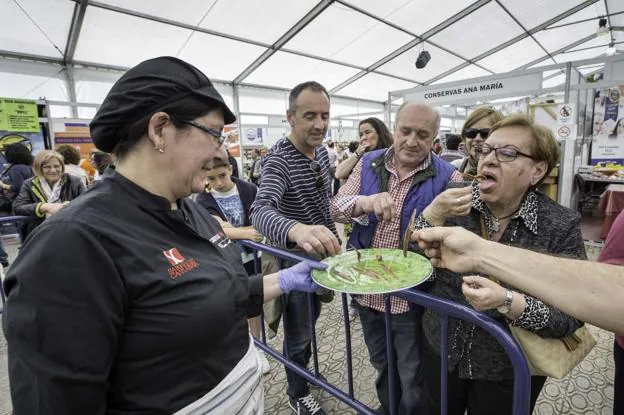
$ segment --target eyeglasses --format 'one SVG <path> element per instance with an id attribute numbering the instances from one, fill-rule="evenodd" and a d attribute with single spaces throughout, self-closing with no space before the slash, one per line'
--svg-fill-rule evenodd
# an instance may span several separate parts
<path id="1" fill-rule="evenodd" d="M 494 151 L 496 159 L 500 162 L 510 162 L 515 160 L 517 156 L 521 156 L 536 160 L 534 156 L 524 153 L 512 146 L 506 146 L 495 148 L 487 144 L 483 144 L 483 145 L 475 148 L 475 152 L 480 156 L 486 156 Z"/>
<path id="2" fill-rule="evenodd" d="M 324 186 L 324 181 L 321 175 L 321 167 L 319 163 L 317 161 L 313 160 L 310 164 L 310 169 L 316 174 L 316 178 L 315 185 L 316 189 L 319 190 Z"/>
<path id="3" fill-rule="evenodd" d="M 199 129 L 205 132 L 216 139 L 218 146 L 220 146 L 226 141 L 226 136 L 222 134 L 222 131 L 215 129 L 209 128 L 191 120 L 190 121 L 183 120 L 179 121 L 185 124 L 190 125 Z"/>
<path id="4" fill-rule="evenodd" d="M 477 135 L 480 135 L 482 139 L 486 139 L 489 135 L 492 129 L 488 128 L 477 129 L 473 128 L 466 128 L 462 131 L 462 135 L 467 138 L 473 139 L 477 137 Z"/>

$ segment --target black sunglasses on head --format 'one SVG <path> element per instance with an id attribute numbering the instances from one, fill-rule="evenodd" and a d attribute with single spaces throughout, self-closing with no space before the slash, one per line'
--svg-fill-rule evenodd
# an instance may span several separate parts
<path id="1" fill-rule="evenodd" d="M 462 135 L 467 138 L 473 139 L 477 137 L 477 135 L 480 135 L 482 139 L 486 139 L 489 135 L 492 129 L 488 128 L 477 129 L 473 128 L 466 128 L 462 131 Z"/>
<path id="2" fill-rule="evenodd" d="M 310 166 L 311 170 L 315 173 L 317 177 L 316 176 L 315 186 L 317 190 L 320 190 L 324 185 L 324 181 L 320 173 L 321 173 L 321 167 L 319 163 L 314 160 L 310 162 Z"/>

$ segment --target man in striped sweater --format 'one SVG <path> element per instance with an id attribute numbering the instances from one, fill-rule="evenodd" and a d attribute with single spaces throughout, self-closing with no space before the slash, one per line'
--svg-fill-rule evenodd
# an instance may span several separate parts
<path id="1" fill-rule="evenodd" d="M 326 89 L 318 83 L 310 81 L 296 86 L 290 93 L 287 117 L 292 129 L 288 137 L 281 138 L 272 148 L 263 163 L 262 172 L 262 181 L 252 208 L 251 219 L 253 226 L 268 238 L 272 244 L 284 248 L 302 250 L 318 258 L 335 255 L 340 252 L 340 244 L 334 222 L 330 214 L 329 207 L 331 182 L 329 156 L 322 144 L 329 125 L 330 100 Z M 306 368 L 311 356 L 307 293 L 292 292 L 285 297 L 287 314 L 285 321 L 285 353 L 289 359 Z M 297 414 L 310 414 L 321 415 L 325 413 L 310 392 L 306 380 L 287 369 L 289 404 Z M 320 315 L 320 302 L 315 295 L 315 320 Z"/>

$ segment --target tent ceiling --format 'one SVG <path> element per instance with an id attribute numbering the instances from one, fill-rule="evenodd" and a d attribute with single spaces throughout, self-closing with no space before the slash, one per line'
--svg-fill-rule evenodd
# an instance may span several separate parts
<path id="1" fill-rule="evenodd" d="M 212 78 L 227 83 L 289 88 L 302 81 L 313 79 L 323 83 L 333 94 L 382 102 L 386 100 L 388 91 L 408 88 L 423 84 L 439 83 L 600 56 L 611 40 L 619 50 L 624 50 L 624 32 L 612 31 L 608 37 L 595 38 L 599 18 L 610 13 L 609 26 L 624 26 L 624 0 L 343 0 L 186 0 L 182 3 L 168 0 L 89 0 L 83 20 L 79 19 L 80 0 L 0 0 L 0 23 L 4 29 L 0 35 L 0 57 L 23 56 L 31 60 L 107 68 L 127 68 L 147 58 L 165 55 L 177 56 L 194 64 Z M 40 84 L 39 94 L 61 98 L 67 94 L 66 86 L 58 84 L 61 75 L 31 77 L 24 75 L 12 83 L 9 78 L 19 75 L 2 70 L 8 60 L 0 60 L 0 81 L 5 95 L 33 95 L 27 91 Z M 113 81 L 76 78 L 76 99 L 91 101 L 102 98 Z M 415 69 L 414 62 L 423 49 L 431 53 L 431 62 L 423 69 Z M 73 54 L 70 46 L 76 40 Z"/>

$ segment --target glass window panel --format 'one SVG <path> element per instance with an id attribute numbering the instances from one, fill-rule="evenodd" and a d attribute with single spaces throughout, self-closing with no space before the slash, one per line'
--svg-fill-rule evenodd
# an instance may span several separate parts
<path id="1" fill-rule="evenodd" d="M 513 0 L 500 0 L 504 7 L 528 30 L 529 30 L 559 15 L 583 2 L 583 0 L 525 0 L 521 1 Z"/>
<path id="2" fill-rule="evenodd" d="M 88 7 L 85 16 L 75 55 L 75 60 L 131 67 L 144 60 L 160 56 L 175 56 L 192 32 L 189 30 L 93 7 Z"/>
<path id="3" fill-rule="evenodd" d="M 268 117 L 266 116 L 249 115 L 241 114 L 240 118 L 240 122 L 241 124 L 250 125 L 268 125 Z"/>
<path id="4" fill-rule="evenodd" d="M 97 108 L 93 107 L 78 107 L 78 118 L 85 119 L 92 119 L 94 118 L 97 111 Z"/>
<path id="5" fill-rule="evenodd" d="M 273 86 L 287 88 L 291 88 L 299 83 L 313 79 L 322 84 L 329 90 L 359 72 L 357 69 L 322 61 L 285 52 L 278 51 L 266 61 L 248 77 L 243 81 L 252 84 Z"/>
<path id="6" fill-rule="evenodd" d="M 52 118 L 72 118 L 71 107 L 67 106 L 55 105 L 51 105 L 49 106 L 50 116 Z"/>
<path id="7" fill-rule="evenodd" d="M 421 44 L 418 45 L 397 57 L 379 68 L 380 72 L 391 74 L 414 80 L 418 82 L 424 82 L 446 71 L 463 63 L 465 61 L 426 42 L 424 49 L 431 54 L 431 59 L 425 68 L 419 69 L 415 68 L 415 62 L 418 56 L 423 49 Z"/>
<path id="8" fill-rule="evenodd" d="M 368 67 L 415 38 L 343 5 L 332 5 L 303 29 L 290 41 L 286 44 L 285 48 L 303 52 L 326 58 L 364 67 Z"/>
<path id="9" fill-rule="evenodd" d="M 532 38 L 528 37 L 507 47 L 477 62 L 480 64 L 480 65 L 497 73 L 507 72 L 518 68 L 547 54 L 543 50 Z"/>
<path id="10" fill-rule="evenodd" d="M 565 82 L 565 74 L 561 74 L 543 81 L 543 88 L 547 88 L 554 87 L 559 85 L 563 85 Z"/>
<path id="11" fill-rule="evenodd" d="M 336 92 L 340 95 L 358 98 L 368 99 L 382 102 L 387 101 L 389 92 L 399 90 L 412 88 L 418 85 L 417 84 L 374 73 L 370 73 Z"/>
<path id="12" fill-rule="evenodd" d="M 202 71 L 210 78 L 230 81 L 234 79 L 267 49 L 254 45 L 228 39 L 199 32 L 194 32 L 189 41 L 184 47 L 178 57 L 192 64 Z"/>
<path id="13" fill-rule="evenodd" d="M 184 0 L 184 7 L 180 7 L 179 3 L 168 0 L 145 0 L 141 1 L 135 0 L 103 0 L 102 3 L 107 4 L 153 16 L 159 17 L 178 22 L 194 25 L 199 24 L 200 20 L 214 5 L 219 0 Z"/>
<path id="14" fill-rule="evenodd" d="M 490 75 L 490 73 L 474 65 L 469 65 L 439 80 L 432 83 L 434 84 L 438 84 L 456 81 L 478 77 Z"/>
<path id="15" fill-rule="evenodd" d="M 566 18 L 555 23 L 552 26 L 575 22 L 586 19 L 597 19 L 561 27 L 556 27 L 552 29 L 547 28 L 541 31 L 537 32 L 534 36 L 537 41 L 551 53 L 574 42 L 589 35 L 595 34 L 598 27 L 598 16 L 606 14 L 603 2 L 597 2 Z"/>
<path id="16" fill-rule="evenodd" d="M 29 75 L 5 72 L 0 72 L 0 83 L 1 87 L 0 96 L 11 98 L 34 99 L 45 98 L 49 100 L 62 101 L 69 101 L 65 79 L 65 75 L 60 72 L 53 76 L 45 76 Z"/>
<path id="17" fill-rule="evenodd" d="M 577 68 L 583 75 L 587 75 L 587 74 L 602 70 L 604 68 L 604 64 L 601 64 L 597 65 L 591 65 L 579 67 Z"/>
<path id="18" fill-rule="evenodd" d="M 369 113 L 383 111 L 383 104 L 374 104 L 374 103 L 348 99 L 337 97 L 333 97 L 331 101 L 331 116 L 333 117 L 352 116 L 362 114 L 367 114 Z M 341 95 L 341 92 L 337 93 Z"/>
<path id="19" fill-rule="evenodd" d="M 495 2 L 491 2 L 475 11 L 431 38 L 431 41 L 457 53 L 461 56 L 467 58 L 473 58 L 523 33 L 522 28 L 514 22 L 512 18 Z"/>
<path id="20" fill-rule="evenodd" d="M 288 93 L 284 91 L 275 91 L 241 87 L 239 90 L 239 103 L 240 107 L 239 112 L 244 113 L 270 114 L 285 115 L 286 113 L 288 102 Z"/>
<path id="21" fill-rule="evenodd" d="M 269 1 L 229 0 L 219 0 L 210 11 L 200 26 L 212 30 L 262 42 L 272 44 L 282 36 L 302 18 L 317 4 L 319 0 L 273 0 Z M 170 2 L 175 4 L 180 7 L 176 2 Z"/>
<path id="22" fill-rule="evenodd" d="M 472 4 L 476 0 L 444 0 L 444 7 L 440 7 L 440 0 L 386 0 L 382 1 L 376 0 L 349 0 L 348 2 L 359 8 L 381 17 L 415 34 L 420 35 Z M 423 10 L 428 11 L 423 14 Z"/>
<path id="23" fill-rule="evenodd" d="M 19 3 L 43 31 L 62 52 L 59 52 L 15 3 L 9 0 L 5 0 L 0 3 L 0 44 L 0 50 L 6 50 L 29 54 L 49 56 L 61 58 L 66 45 L 74 7 L 74 2 L 62 0 L 20 0 Z"/>
<path id="24" fill-rule="evenodd" d="M 102 103 L 104 99 L 114 84 L 114 82 L 86 81 L 75 81 L 76 91 L 76 98 L 78 102 L 89 103 Z"/>

